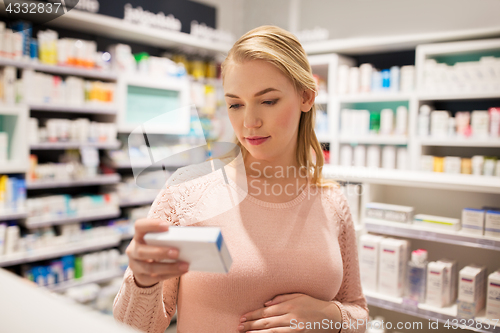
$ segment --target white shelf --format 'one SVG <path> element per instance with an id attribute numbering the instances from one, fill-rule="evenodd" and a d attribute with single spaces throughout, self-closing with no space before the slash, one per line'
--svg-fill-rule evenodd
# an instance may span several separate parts
<path id="1" fill-rule="evenodd" d="M 467 147 L 500 147 L 500 138 L 477 139 L 473 138 L 446 138 L 442 139 L 429 137 L 430 138 L 422 138 L 418 139 L 419 143 L 424 146 L 444 146 Z"/>
<path id="2" fill-rule="evenodd" d="M 338 97 L 339 103 L 355 103 L 376 102 L 385 102 L 400 101 L 404 102 L 405 101 L 409 101 L 414 95 L 410 93 L 395 93 L 388 92 L 384 93 L 371 93 L 352 95 L 343 95 Z"/>
<path id="3" fill-rule="evenodd" d="M 120 243 L 121 239 L 119 236 L 109 236 L 100 238 L 83 241 L 76 243 L 71 243 L 63 245 L 59 245 L 45 248 L 34 251 L 31 253 L 16 253 L 9 255 L 0 255 L 0 267 L 4 267 L 9 266 L 38 261 L 55 258 L 71 254 L 77 254 L 79 253 L 95 251 L 116 246 Z"/>
<path id="4" fill-rule="evenodd" d="M 437 94 L 426 94 L 424 93 L 418 94 L 418 99 L 422 101 L 429 101 L 452 100 L 470 100 L 493 99 L 500 99 L 500 92 L 492 92 L 488 93 L 459 93 Z"/>
<path id="5" fill-rule="evenodd" d="M 411 171 L 390 169 L 374 168 L 348 167 L 325 165 L 323 171 L 325 178 L 355 182 L 388 185 L 393 185 L 407 187 L 412 187 L 431 188 L 486 193 L 500 193 L 500 177 L 478 176 L 473 175 L 451 174 L 429 172 Z"/>
<path id="6" fill-rule="evenodd" d="M 109 71 L 104 71 L 96 69 L 89 69 L 76 67 L 66 66 L 47 65 L 36 62 L 28 61 L 17 61 L 9 59 L 4 58 L 0 58 L 0 66 L 12 66 L 20 68 L 32 69 L 38 71 L 54 74 L 63 75 L 68 75 L 79 76 L 89 78 L 105 80 L 117 80 L 117 74 L 113 72 Z"/>
<path id="7" fill-rule="evenodd" d="M 24 173 L 28 170 L 28 166 L 26 163 L 22 163 L 17 161 L 6 161 L 8 162 L 3 162 L 0 166 L 0 174 Z"/>
<path id="8" fill-rule="evenodd" d="M 420 304 L 416 307 L 405 305 L 401 297 L 392 297 L 369 291 L 364 291 L 365 296 L 369 305 L 397 312 L 402 313 L 425 319 L 434 320 L 454 326 L 461 327 L 461 326 L 452 320 L 457 319 L 457 305 L 455 304 L 451 306 L 443 308 L 439 308 L 425 304 Z M 490 329 L 473 327 L 464 327 L 464 329 L 479 332 L 489 333 L 490 332 L 500 332 L 500 326 L 494 327 L 490 319 Z M 475 323 L 484 321 L 484 319 L 481 312 L 479 316 L 475 318 Z M 423 323 L 421 328 L 425 331 L 429 327 L 426 327 L 426 323 Z"/>
<path id="9" fill-rule="evenodd" d="M 156 196 L 153 197 L 136 198 L 131 199 L 127 200 L 124 199 L 120 200 L 120 207 L 143 206 L 141 205 L 151 205 L 154 201 L 156 197 Z"/>
<path id="10" fill-rule="evenodd" d="M 31 150 L 51 150 L 72 149 L 77 149 L 81 147 L 94 147 L 100 149 L 116 149 L 120 147 L 121 143 L 118 141 L 110 143 L 99 143 L 101 142 L 93 143 L 67 142 L 50 142 L 34 144 L 30 145 Z"/>
<path id="11" fill-rule="evenodd" d="M 100 36 L 105 36 L 125 41 L 134 42 L 165 48 L 178 47 L 187 47 L 195 50 L 206 51 L 212 53 L 222 53 L 226 54 L 232 46 L 232 44 L 203 39 L 189 34 L 154 28 L 147 26 L 134 24 L 117 18 L 75 10 L 72 10 L 47 24 L 64 28 L 74 29 L 77 27 L 78 31 L 96 34 Z"/>
<path id="12" fill-rule="evenodd" d="M 100 210 L 96 212 L 89 211 L 85 215 L 81 215 L 65 217 L 56 218 L 52 217 L 28 217 L 24 223 L 27 229 L 29 229 L 42 227 L 46 226 L 67 224 L 74 223 L 89 221 L 106 219 L 119 217 L 121 211 L 117 208 L 112 208 L 105 211 Z"/>
<path id="13" fill-rule="evenodd" d="M 106 114 L 113 115 L 118 113 L 117 108 L 112 105 L 100 105 L 76 106 L 67 105 L 49 104 L 30 104 L 29 107 L 31 110 L 38 111 L 58 112 L 71 113 L 101 114 Z"/>
<path id="14" fill-rule="evenodd" d="M 364 222 L 366 230 L 370 232 L 394 236 L 411 238 L 458 245 L 472 247 L 488 249 L 500 251 L 500 238 L 491 237 L 467 234 L 460 231 L 444 230 L 434 230 L 416 225 L 386 221 L 382 221 L 365 217 Z"/>
<path id="15" fill-rule="evenodd" d="M 14 115 L 16 116 L 20 114 L 25 110 L 25 106 L 20 104 L 8 105 L 1 103 L 0 106 L 0 115 Z"/>
<path id="16" fill-rule="evenodd" d="M 27 182 L 27 189 L 40 189 L 55 188 L 66 187 L 89 186 L 98 185 L 113 184 L 117 184 L 120 180 L 120 174 L 105 174 L 103 175 L 99 175 L 90 178 L 78 180 L 67 180 L 63 181 L 53 180 L 48 180 Z"/>
<path id="17" fill-rule="evenodd" d="M 106 282 L 113 279 L 117 277 L 122 277 L 125 273 L 121 270 L 114 270 L 110 271 L 102 272 L 88 275 L 85 275 L 81 278 L 68 281 L 64 281 L 55 285 L 44 287 L 52 291 L 59 292 L 66 290 L 66 289 L 83 285 L 93 283 L 99 283 Z"/>
<path id="18" fill-rule="evenodd" d="M 27 217 L 27 212 L 24 210 L 15 211 L 7 210 L 4 210 L 0 211 L 0 221 L 14 220 L 23 219 Z"/>
<path id="19" fill-rule="evenodd" d="M 117 169 L 131 169 L 132 167 L 131 163 L 129 162 L 117 162 L 119 163 L 112 162 L 110 166 L 111 167 Z M 151 166 L 153 165 L 146 163 L 134 163 L 134 167 L 140 169 L 151 168 L 158 169 L 162 169 L 162 166 L 158 165 Z M 183 167 L 187 165 L 187 163 L 185 164 L 176 164 L 164 165 L 166 169 L 167 168 L 179 168 Z"/>
<path id="20" fill-rule="evenodd" d="M 361 54 L 415 49 L 415 46 L 426 43 L 432 43 L 444 41 L 470 39 L 497 36 L 500 34 L 500 28 L 497 27 L 493 28 L 489 28 L 462 30 L 436 33 L 435 32 L 427 33 L 405 34 L 392 36 L 372 37 L 368 37 L 341 39 L 335 39 L 324 41 L 304 43 L 303 46 L 307 54 L 335 53 L 352 54 Z"/>
<path id="21" fill-rule="evenodd" d="M 372 135 L 374 136 L 356 137 L 341 136 L 339 141 L 342 143 L 349 143 L 368 144 L 372 144 L 395 145 L 404 145 L 408 144 L 408 139 L 406 136 L 386 135 Z"/>

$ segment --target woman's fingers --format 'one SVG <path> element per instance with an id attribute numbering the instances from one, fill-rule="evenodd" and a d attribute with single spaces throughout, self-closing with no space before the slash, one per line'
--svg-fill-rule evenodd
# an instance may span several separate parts
<path id="1" fill-rule="evenodd" d="M 169 224 L 158 219 L 138 219 L 134 225 L 135 229 L 135 233 L 134 237 L 140 244 L 145 244 L 144 239 L 144 234 L 152 232 L 163 232 L 168 231 Z"/>
<path id="2" fill-rule="evenodd" d="M 147 275 L 151 277 L 170 276 L 180 275 L 186 272 L 187 270 L 188 263 L 183 262 L 169 263 L 147 262 L 133 259 L 129 261 L 130 268 L 136 275 Z"/>
<path id="3" fill-rule="evenodd" d="M 171 247 L 163 247 L 146 245 L 136 242 L 136 240 L 132 240 L 130 245 L 127 249 L 127 255 L 133 259 L 140 260 L 153 260 L 158 261 L 166 259 L 177 259 L 179 254 L 178 249 Z"/>

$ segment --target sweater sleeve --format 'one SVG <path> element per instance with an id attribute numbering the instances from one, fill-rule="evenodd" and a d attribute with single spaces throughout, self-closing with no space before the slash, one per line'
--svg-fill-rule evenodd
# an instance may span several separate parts
<path id="1" fill-rule="evenodd" d="M 153 286 L 146 288 L 142 288 L 137 285 L 130 267 L 128 267 L 125 273 L 123 282 L 119 291 L 114 300 L 113 309 L 114 318 L 119 321 L 146 333 L 163 333 L 170 324 L 172 318 L 176 311 L 178 289 L 180 277 L 176 277 L 165 280 Z M 175 213 L 171 188 L 161 190 L 156 198 L 148 214 L 148 218 L 160 219 L 174 225 L 179 225 L 178 217 Z"/>
<path id="2" fill-rule="evenodd" d="M 356 235 L 351 213 L 346 199 L 343 193 L 338 188 L 335 192 L 336 211 L 339 217 L 339 242 L 343 264 L 343 278 L 341 286 L 337 295 L 332 301 L 339 307 L 342 318 L 342 326 L 341 333 L 364 333 L 369 316 L 369 310 L 367 306 L 367 302 L 362 291 L 359 269 L 358 253 L 356 239 Z"/>

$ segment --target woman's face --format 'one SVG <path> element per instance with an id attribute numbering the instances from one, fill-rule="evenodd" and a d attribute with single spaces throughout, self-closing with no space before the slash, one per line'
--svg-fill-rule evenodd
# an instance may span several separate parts
<path id="1" fill-rule="evenodd" d="M 234 62 L 230 63 L 226 69 L 223 86 L 228 110 L 228 115 L 237 137 L 253 158 L 270 162 L 284 159 L 288 161 L 294 160 L 299 123 L 301 112 L 308 112 L 314 102 L 314 93 L 310 91 L 298 93 L 290 80 L 279 71 L 274 65 L 262 60 L 253 60 L 240 63 Z"/>

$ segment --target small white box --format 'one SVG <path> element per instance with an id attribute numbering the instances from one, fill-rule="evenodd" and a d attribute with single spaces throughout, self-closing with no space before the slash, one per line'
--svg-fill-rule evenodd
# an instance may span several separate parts
<path id="1" fill-rule="evenodd" d="M 456 231 L 460 229 L 460 219 L 449 218 L 437 216 L 421 214 L 417 214 L 414 218 L 414 224 L 427 227 L 440 229 L 451 230 Z"/>
<path id="2" fill-rule="evenodd" d="M 484 226 L 485 222 L 485 210 L 481 209 L 465 208 L 462 212 L 462 230 L 467 233 L 479 235 L 483 235 Z"/>
<path id="3" fill-rule="evenodd" d="M 486 317 L 489 319 L 500 319 L 500 270 L 498 270 L 489 275 L 488 280 L 487 300 L 486 307 Z"/>
<path id="4" fill-rule="evenodd" d="M 413 207 L 380 203 L 372 202 L 366 204 L 366 217 L 375 219 L 379 220 L 395 222 L 406 223 L 411 223 L 413 219 L 413 215 L 414 209 Z"/>
<path id="5" fill-rule="evenodd" d="M 480 310 L 484 308 L 486 298 L 485 292 L 486 268 L 474 265 L 469 265 L 460 270 L 459 275 L 458 311 L 458 317 L 460 318 L 471 319 L 475 317 Z"/>
<path id="6" fill-rule="evenodd" d="M 229 251 L 223 239 L 220 227 L 170 226 L 167 232 L 155 233 L 149 233 L 145 235 L 144 239 L 148 245 L 171 247 L 176 247 L 179 251 L 178 260 L 188 262 L 190 271 L 201 271 L 219 273 L 227 273 L 229 272 L 232 261 Z M 177 260 L 166 259 L 162 262 L 174 262 Z"/>
<path id="7" fill-rule="evenodd" d="M 500 211 L 496 210 L 487 210 L 485 214 L 485 218 L 484 233 L 486 236 L 499 237 L 500 239 Z"/>
<path id="8" fill-rule="evenodd" d="M 385 238 L 380 243 L 380 252 L 379 259 L 380 261 L 378 279 L 378 292 L 389 296 L 400 297 L 403 295 L 405 272 L 406 274 L 406 266 L 408 259 L 408 252 L 409 244 L 407 240 L 402 240 L 389 238 Z"/>
<path id="9" fill-rule="evenodd" d="M 380 246 L 380 242 L 384 239 L 384 237 L 373 235 L 368 234 L 360 235 L 359 242 L 359 254 L 360 276 L 362 286 L 364 290 L 377 291 L 378 281 L 379 253 Z"/>
<path id="10" fill-rule="evenodd" d="M 437 261 L 442 263 L 446 266 L 445 275 L 445 291 L 447 292 L 445 306 L 448 306 L 454 303 L 457 297 L 457 285 L 458 269 L 457 260 L 441 259 Z"/>
<path id="11" fill-rule="evenodd" d="M 438 262 L 429 262 L 427 268 L 427 278 L 426 299 L 426 303 L 433 306 L 439 307 L 443 307 L 447 305 L 447 301 L 449 297 L 448 289 L 446 290 L 447 269 L 447 265 L 445 263 L 437 261 Z"/>

